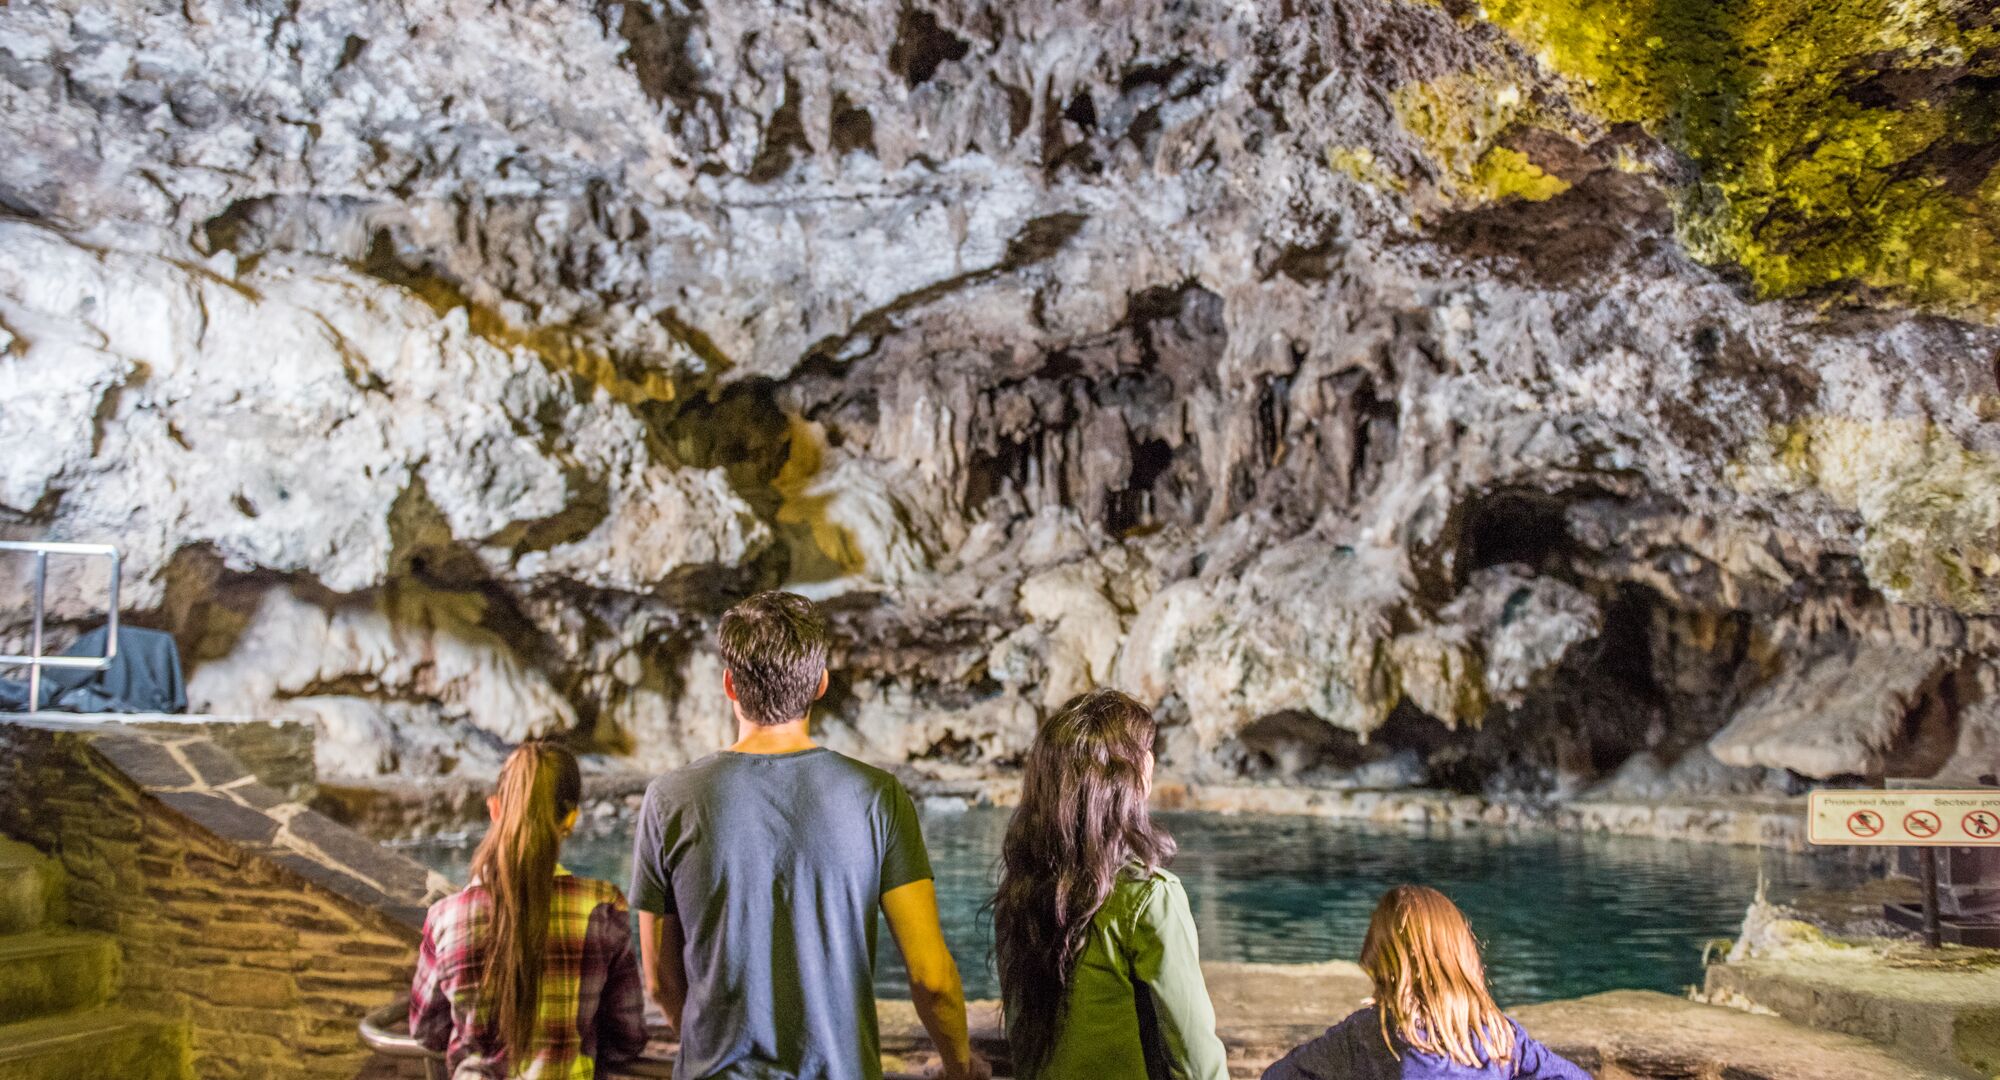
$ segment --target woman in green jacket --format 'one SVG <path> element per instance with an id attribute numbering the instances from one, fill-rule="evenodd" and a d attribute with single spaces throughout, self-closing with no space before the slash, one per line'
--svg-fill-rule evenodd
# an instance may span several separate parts
<path id="1" fill-rule="evenodd" d="M 1003 875 L 993 906 L 998 968 L 1016 1077 L 1026 1080 L 1227 1080 L 1226 1060 L 1199 965 L 1197 934 L 1181 882 L 1163 868 L 1177 850 L 1173 839 L 1150 820 L 1146 803 L 1152 777 L 1155 724 L 1148 709 L 1118 691 L 1098 690 L 1073 699 L 1041 728 L 1025 760 L 1022 794 L 1003 843 Z"/>

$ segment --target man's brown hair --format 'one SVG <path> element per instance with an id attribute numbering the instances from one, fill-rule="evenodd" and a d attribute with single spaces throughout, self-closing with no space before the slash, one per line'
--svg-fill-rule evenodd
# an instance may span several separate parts
<path id="1" fill-rule="evenodd" d="M 781 724 L 803 717 L 819 693 L 822 676 L 827 669 L 828 637 L 825 620 L 814 603 L 796 594 L 775 590 L 758 593 L 732 607 L 723 617 L 717 637 L 722 661 L 733 678 L 737 701 L 747 719 L 759 725 Z"/>

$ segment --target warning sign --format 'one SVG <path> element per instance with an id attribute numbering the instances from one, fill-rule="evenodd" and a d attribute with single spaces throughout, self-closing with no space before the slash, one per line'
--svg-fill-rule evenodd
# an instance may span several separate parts
<path id="1" fill-rule="evenodd" d="M 1935 814 L 1925 810 L 1915 810 L 1906 814 L 1903 820 L 1904 829 L 1912 836 L 1921 839 L 1926 839 L 1936 836 L 1941 827 L 1940 819 Z"/>
<path id="2" fill-rule="evenodd" d="M 1962 823 L 1965 831 L 1970 837 L 1983 840 L 1993 839 L 2000 834 L 2000 816 L 1985 810 L 1976 810 L 1965 815 Z"/>
<path id="3" fill-rule="evenodd" d="M 1896 790 L 1814 790 L 1809 799 L 1809 841 L 1815 845 L 2000 846 L 2000 790 L 1972 790 L 1952 791 Z"/>

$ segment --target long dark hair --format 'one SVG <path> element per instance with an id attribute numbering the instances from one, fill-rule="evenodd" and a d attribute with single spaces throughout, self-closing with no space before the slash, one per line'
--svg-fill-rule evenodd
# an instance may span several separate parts
<path id="1" fill-rule="evenodd" d="M 1129 696 L 1103 688 L 1073 699 L 1041 727 L 1025 760 L 1021 798 L 1003 839 L 1003 875 L 993 903 L 996 957 L 1000 984 L 1011 1015 L 1007 1033 L 1018 1075 L 1031 1076 L 1045 1063 L 1058 1038 L 1067 1009 L 1073 971 L 1095 916 L 1110 896 L 1121 873 L 1133 867 L 1147 874 L 1168 862 L 1177 848 L 1172 838 L 1152 823 L 1146 805 L 1145 763 L 1157 730 L 1150 711 Z"/>
<path id="2" fill-rule="evenodd" d="M 499 777 L 495 817 L 472 859 L 471 876 L 490 893 L 493 908 L 485 947 L 480 996 L 502 1040 L 510 1074 L 518 1073 L 532 1060 L 556 866 L 562 838 L 562 821 L 580 804 L 582 784 L 577 760 L 570 750 L 553 742 L 534 740 L 522 744 L 506 759 Z"/>

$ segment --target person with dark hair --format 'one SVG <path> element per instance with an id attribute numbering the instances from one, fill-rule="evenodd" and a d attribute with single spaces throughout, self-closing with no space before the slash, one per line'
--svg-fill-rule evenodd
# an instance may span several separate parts
<path id="1" fill-rule="evenodd" d="M 813 743 L 808 712 L 828 687 L 829 634 L 818 609 L 803 596 L 764 591 L 735 606 L 722 619 L 718 641 L 739 738 L 733 746 L 653 781 L 646 792 L 635 841 L 632 884 L 646 985 L 680 1035 L 677 1080 L 717 1077 L 880 1080 L 881 1064 L 873 981 L 878 910 L 884 913 L 905 960 L 914 1005 L 941 1056 L 948 1080 L 985 1080 L 991 1069 L 971 1049 L 959 972 L 943 938 L 930 866 L 912 799 L 893 776 Z"/>
<path id="2" fill-rule="evenodd" d="M 1374 985 L 1374 999 L 1320 1036 L 1299 1047 L 1265 1071 L 1262 1080 L 1591 1080 L 1582 1069 L 1539 1043 L 1496 1006 L 1489 991 L 1477 942 L 1464 915 L 1447 896 L 1427 886 L 1399 885 L 1387 891 L 1377 905 L 1362 945 L 1361 964 Z"/>
<path id="3" fill-rule="evenodd" d="M 465 889 L 433 905 L 426 918 L 412 990 L 410 1028 L 417 1041 L 444 1055 L 454 1078 L 589 1080 L 598 1064 L 633 1059 L 646 1047 L 640 979 L 633 952 L 628 908 L 615 885 L 571 875 L 557 861 L 560 845 L 577 820 L 582 788 L 577 760 L 569 750 L 553 742 L 528 741 L 511 753 L 502 768 L 497 791 L 488 801 L 491 824 L 472 861 L 470 880 Z"/>
<path id="4" fill-rule="evenodd" d="M 1042 726 L 1025 759 L 1021 798 L 1003 839 L 1002 879 L 993 903 L 996 956 L 1015 1075 L 1023 1080 L 1103 1080 L 1145 1077 L 1151 1080 L 1227 1080 L 1227 1065 L 1200 967 L 1197 934 L 1180 880 L 1163 868 L 1177 851 L 1174 839 L 1151 821 L 1146 804 L 1152 778 L 1155 723 L 1148 709 L 1123 693 L 1103 688 L 1074 698 Z"/>

